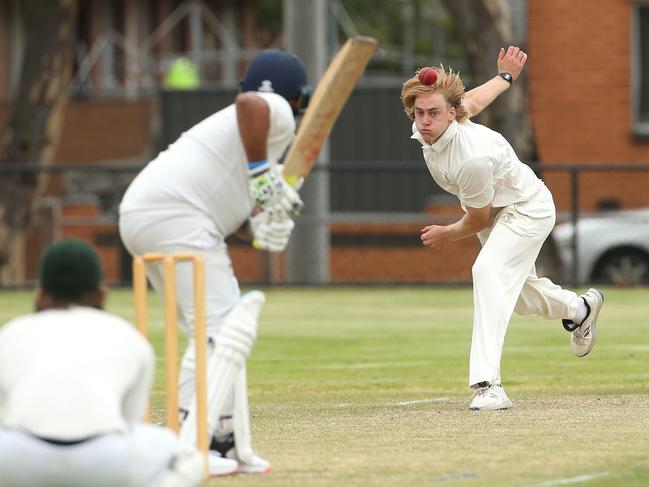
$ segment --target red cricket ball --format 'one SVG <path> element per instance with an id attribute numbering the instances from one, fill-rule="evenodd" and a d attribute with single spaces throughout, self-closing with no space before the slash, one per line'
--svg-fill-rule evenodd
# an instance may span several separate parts
<path id="1" fill-rule="evenodd" d="M 419 71 L 418 76 L 419 81 L 424 85 L 432 86 L 436 81 L 437 77 L 437 73 L 435 69 L 431 67 L 424 67 Z"/>

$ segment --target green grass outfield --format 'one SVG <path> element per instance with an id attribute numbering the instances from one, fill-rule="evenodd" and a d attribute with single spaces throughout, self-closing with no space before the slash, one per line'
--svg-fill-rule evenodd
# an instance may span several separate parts
<path id="1" fill-rule="evenodd" d="M 606 301 L 600 317 L 597 345 L 589 357 L 578 359 L 570 353 L 569 337 L 560 324 L 531 317 L 513 317 L 506 341 L 502 366 L 504 385 L 515 406 L 510 411 L 470 412 L 467 382 L 472 313 L 471 290 L 429 287 L 338 287 L 330 288 L 279 288 L 266 290 L 268 301 L 261 318 L 259 338 L 248 365 L 254 447 L 273 463 L 273 472 L 265 477 L 236 476 L 210 481 L 206 485 L 283 487 L 292 486 L 525 486 L 548 487 L 556 485 L 615 486 L 649 486 L 649 289 L 605 289 Z M 29 292 L 0 292 L 0 317 L 2 322 L 32 308 Z M 134 316 L 129 290 L 113 291 L 107 308 L 129 319 Z M 159 323 L 162 313 L 156 298 L 150 298 L 152 322 Z M 161 350 L 160 325 L 152 323 L 153 342 Z M 159 414 L 163 386 L 158 382 L 153 407 Z"/>

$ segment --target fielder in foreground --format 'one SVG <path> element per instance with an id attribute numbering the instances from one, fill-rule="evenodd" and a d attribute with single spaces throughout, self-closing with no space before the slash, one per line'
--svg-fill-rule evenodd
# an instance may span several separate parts
<path id="1" fill-rule="evenodd" d="M 498 59 L 498 75 L 483 85 L 466 93 L 460 75 L 442 67 L 425 68 L 404 83 L 401 96 L 406 115 L 413 121 L 411 137 L 421 143 L 426 164 L 433 178 L 440 187 L 458 197 L 465 213 L 459 221 L 447 226 L 429 225 L 421 229 L 421 240 L 424 245 L 433 249 L 441 249 L 451 242 L 476 235 L 483 246 L 472 268 L 474 291 L 474 319 L 470 362 L 469 385 L 475 391 L 469 409 L 476 410 L 509 409 L 512 405 L 501 384 L 500 364 L 505 335 L 513 311 L 523 315 L 537 314 L 547 319 L 563 319 L 564 328 L 572 333 L 571 346 L 575 356 L 583 357 L 591 351 L 595 342 L 596 321 L 603 302 L 603 294 L 594 288 L 580 296 L 563 289 L 546 278 L 538 278 L 534 264 L 542 245 L 555 224 L 555 209 L 551 193 L 530 168 L 519 160 L 511 146 L 500 134 L 468 120 L 483 109 L 517 80 L 528 56 L 518 48 L 509 47 L 507 51 L 501 49 Z"/>
<path id="2" fill-rule="evenodd" d="M 4 487 L 88 487 L 156 486 L 181 487 L 200 485 L 203 473 L 204 457 L 191 446 L 181 446 L 175 434 L 166 428 L 139 423 L 145 412 L 155 364 L 153 350 L 147 341 L 127 322 L 102 310 L 106 290 L 101 286 L 102 272 L 98 257 L 88 245 L 79 240 L 62 240 L 47 249 L 41 262 L 40 283 L 36 298 L 37 313 L 14 319 L 0 329 L 0 485 Z"/>
<path id="3" fill-rule="evenodd" d="M 128 187 L 120 206 L 119 228 L 122 240 L 131 254 L 188 252 L 200 255 L 205 262 L 206 322 L 208 339 L 208 429 L 211 439 L 209 461 L 210 475 L 228 474 L 238 469 L 244 473 L 264 473 L 270 470 L 270 463 L 254 453 L 251 445 L 247 390 L 246 362 L 256 337 L 258 316 L 264 303 L 264 295 L 257 290 L 242 296 L 232 268 L 225 239 L 247 224 L 257 248 L 272 251 L 284 251 L 294 225 L 293 219 L 301 210 L 302 202 L 297 192 L 283 177 L 281 166 L 276 163 L 293 139 L 296 126 L 295 117 L 306 104 L 310 92 L 303 63 L 294 55 L 279 49 L 260 52 L 252 61 L 241 83 L 242 93 L 238 94 L 234 103 L 210 116 L 187 131 L 165 151 L 147 165 Z M 191 264 L 179 263 L 176 275 L 179 324 L 191 340 L 182 360 L 179 381 L 179 404 L 183 418 L 180 435 L 186 442 L 196 443 L 195 366 L 193 335 L 194 307 Z M 147 266 L 147 276 L 158 295 L 164 296 L 162 265 Z"/>

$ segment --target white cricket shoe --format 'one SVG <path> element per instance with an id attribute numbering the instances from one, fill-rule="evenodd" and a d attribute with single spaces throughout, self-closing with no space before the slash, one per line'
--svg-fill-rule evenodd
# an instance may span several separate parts
<path id="1" fill-rule="evenodd" d="M 245 461 L 239 459 L 236 453 L 236 449 L 234 447 L 228 451 L 226 455 L 228 459 L 236 460 L 239 466 L 239 472 L 246 474 L 268 474 L 271 470 L 271 466 L 269 462 L 255 454 L 251 454 L 253 455 Z"/>
<path id="2" fill-rule="evenodd" d="M 590 311 L 579 327 L 572 331 L 571 342 L 572 353 L 578 357 L 586 356 L 593 348 L 595 343 L 597 318 L 603 304 L 604 298 L 603 293 L 594 288 L 591 288 L 580 296 L 586 303 Z"/>
<path id="3" fill-rule="evenodd" d="M 241 459 L 237 454 L 235 445 L 234 434 L 232 432 L 213 437 L 210 446 L 210 456 L 215 456 L 232 461 L 236 461 L 239 467 L 239 473 L 254 474 L 265 474 L 271 472 L 271 466 L 269 462 L 252 452 L 250 457 L 245 460 Z"/>
<path id="4" fill-rule="evenodd" d="M 236 460 L 222 457 L 218 452 L 210 451 L 208 455 L 208 472 L 210 476 L 220 476 L 233 474 L 240 471 L 240 465 Z"/>
<path id="5" fill-rule="evenodd" d="M 487 411 L 494 410 L 504 410 L 512 407 L 512 402 L 508 397 L 501 385 L 491 384 L 486 383 L 486 385 L 476 388 L 471 402 L 469 408 L 471 410 Z"/>

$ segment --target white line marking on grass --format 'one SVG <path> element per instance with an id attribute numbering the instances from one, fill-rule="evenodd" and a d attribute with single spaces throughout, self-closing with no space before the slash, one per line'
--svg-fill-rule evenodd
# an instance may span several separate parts
<path id="1" fill-rule="evenodd" d="M 620 345 L 606 345 L 608 349 L 609 348 L 614 350 L 618 350 L 641 351 L 649 351 L 649 345 L 643 344 L 624 344 Z"/>
<path id="2" fill-rule="evenodd" d="M 461 472 L 433 477 L 432 481 L 446 481 L 460 479 L 467 479 L 476 478 L 479 476 L 475 473 L 471 472 L 465 472 L 461 471 Z"/>
<path id="3" fill-rule="evenodd" d="M 344 408 L 356 406 L 380 406 L 384 405 L 389 406 L 405 406 L 409 405 L 418 404 L 440 402 L 446 402 L 450 400 L 448 397 L 441 397 L 437 398 L 424 399 L 418 400 L 406 401 L 395 403 L 376 403 L 372 404 L 356 403 L 338 403 L 332 404 L 332 407 L 339 408 Z"/>
<path id="4" fill-rule="evenodd" d="M 564 485 L 583 482 L 589 481 L 594 479 L 608 476 L 610 474 L 607 472 L 597 472 L 599 473 L 587 474 L 578 476 L 570 478 L 557 479 L 544 482 L 527 486 L 525 487 L 550 487 L 560 485 Z"/>
<path id="5" fill-rule="evenodd" d="M 378 362 L 356 363 L 333 364 L 316 366 L 313 368 L 326 370 L 331 369 L 335 370 L 338 369 L 363 369 L 378 368 L 400 366 L 414 366 L 427 365 L 431 362 L 425 361 L 406 361 L 404 362 Z"/>
<path id="6" fill-rule="evenodd" d="M 425 399 L 419 400 L 405 401 L 391 404 L 391 405 L 398 406 L 403 406 L 408 405 L 425 403 L 442 402 L 449 401 L 449 397 L 441 397 L 439 398 Z"/>

